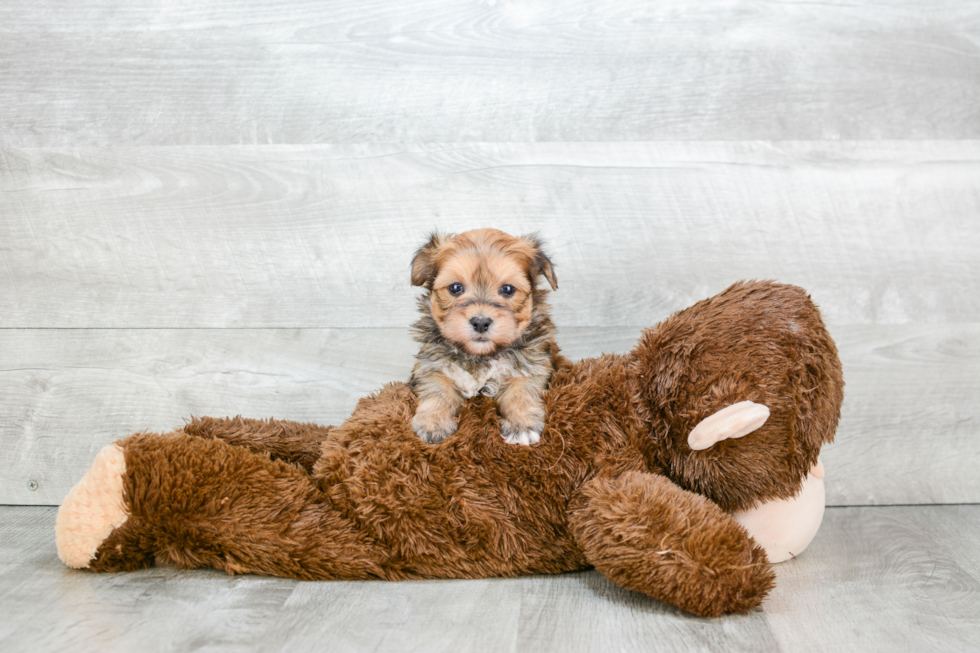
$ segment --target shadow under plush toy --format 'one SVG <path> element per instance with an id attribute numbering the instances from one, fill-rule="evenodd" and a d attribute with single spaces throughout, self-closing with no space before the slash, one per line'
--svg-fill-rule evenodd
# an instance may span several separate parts
<path id="1" fill-rule="evenodd" d="M 821 445 L 832 440 L 839 417 L 843 382 L 836 349 L 809 297 L 800 288 L 766 282 L 743 282 L 676 314 L 644 332 L 629 355 L 606 355 L 573 364 L 560 358 L 545 396 L 546 428 L 534 446 L 509 445 L 499 437 L 499 418 L 492 400 L 476 396 L 460 410 L 458 433 L 436 446 L 423 443 L 410 428 L 417 400 L 407 386 L 397 382 L 362 400 L 343 426 L 327 427 L 283 421 L 201 418 L 169 434 L 136 434 L 105 448 L 62 504 L 56 526 L 59 557 L 69 566 L 100 571 L 135 570 L 155 563 L 307 579 L 474 578 L 562 572 L 594 567 L 618 584 L 701 616 L 745 612 L 759 605 L 775 581 L 770 562 L 796 555 L 810 542 L 822 518 L 824 499 L 818 455 Z"/>

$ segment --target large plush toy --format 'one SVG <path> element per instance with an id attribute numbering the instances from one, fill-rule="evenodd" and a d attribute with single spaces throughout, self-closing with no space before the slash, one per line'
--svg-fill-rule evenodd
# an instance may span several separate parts
<path id="1" fill-rule="evenodd" d="M 765 282 L 740 283 L 647 329 L 629 354 L 604 356 L 573 363 L 560 359 L 545 396 L 546 426 L 538 443 L 528 446 L 509 444 L 500 437 L 498 409 L 489 398 L 475 396 L 460 410 L 458 432 L 439 444 L 425 444 L 411 429 L 417 398 L 405 384 L 395 383 L 362 400 L 342 426 L 326 427 L 282 421 L 202 418 L 168 434 L 136 434 L 105 448 L 60 508 L 56 527 L 59 556 L 70 566 L 98 571 L 134 570 L 162 562 L 185 568 L 201 567 L 302 579 L 362 579 L 469 578 L 562 572 L 594 567 L 618 584 L 702 616 L 746 611 L 760 604 L 775 580 L 770 561 L 795 555 L 812 539 L 823 513 L 822 471 L 817 460 L 821 445 L 832 440 L 839 417 L 843 383 L 835 346 L 809 297 L 799 288 Z"/>

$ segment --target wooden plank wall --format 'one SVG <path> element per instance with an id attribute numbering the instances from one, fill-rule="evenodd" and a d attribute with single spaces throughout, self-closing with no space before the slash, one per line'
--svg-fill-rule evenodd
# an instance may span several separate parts
<path id="1" fill-rule="evenodd" d="M 0 5 L 0 504 L 57 504 L 102 446 L 134 430 L 173 428 L 190 414 L 243 414 L 337 423 L 361 395 L 409 373 L 414 348 L 406 329 L 415 316 L 407 262 L 428 230 L 495 226 L 511 232 L 539 231 L 549 244 L 562 289 L 551 297 L 563 347 L 572 358 L 629 349 L 641 329 L 741 278 L 774 278 L 810 289 L 840 346 L 848 388 L 837 442 L 824 451 L 831 505 L 980 502 L 980 76 L 980 5 L 965 0 L 864 2 L 623 0 L 608 3 L 485 1 L 190 2 L 146 5 L 98 0 L 66 4 L 42 0 Z"/>

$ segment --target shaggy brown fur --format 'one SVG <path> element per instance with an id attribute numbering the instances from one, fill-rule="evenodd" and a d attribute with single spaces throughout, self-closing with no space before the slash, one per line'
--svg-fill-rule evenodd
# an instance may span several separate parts
<path id="1" fill-rule="evenodd" d="M 594 566 L 619 584 L 702 616 L 746 611 L 758 605 L 774 583 L 764 552 L 725 511 L 748 508 L 764 500 L 795 495 L 823 443 L 831 441 L 839 416 L 843 382 L 835 348 L 808 296 L 799 288 L 763 282 L 737 284 L 644 332 L 632 353 L 571 363 L 560 358 L 545 399 L 548 421 L 540 443 L 529 447 L 510 446 L 499 437 L 499 416 L 493 401 L 477 395 L 460 409 L 458 433 L 438 445 L 425 445 L 410 429 L 417 398 L 405 384 L 393 384 L 362 400 L 346 423 L 335 428 L 246 420 L 197 420 L 172 435 L 139 434 L 119 442 L 125 453 L 124 501 L 130 518 L 104 541 L 90 567 L 102 571 L 140 568 L 158 560 L 184 567 L 210 566 L 233 573 L 256 573 L 307 579 L 470 578 L 560 572 Z M 725 406 L 746 399 L 769 406 L 772 418 L 759 430 L 696 452 L 685 440 L 694 424 Z M 321 451 L 309 470 L 317 444 Z"/>
<path id="2" fill-rule="evenodd" d="M 573 501 L 570 513 L 570 527 L 587 560 L 613 581 L 626 588 L 647 593 L 656 598 L 698 615 L 719 616 L 725 611 L 740 612 L 749 610 L 757 603 L 759 594 L 767 592 L 774 582 L 764 551 L 753 544 L 746 532 L 716 505 L 704 497 L 683 491 L 664 477 L 644 472 L 628 472 L 614 479 L 597 478 L 587 482 Z M 746 587 L 753 588 L 752 592 L 744 593 Z"/>
<path id="3" fill-rule="evenodd" d="M 495 229 L 478 229 L 451 236 L 435 234 L 416 252 L 412 264 L 412 283 L 427 289 L 418 302 L 422 316 L 413 329 L 420 348 L 409 384 L 420 400 L 411 427 L 426 443 L 439 443 L 457 431 L 457 414 L 465 401 L 479 393 L 496 399 L 502 416 L 500 433 L 508 443 L 529 445 L 538 441 L 544 425 L 543 395 L 551 375 L 558 350 L 554 340 L 554 329 L 545 300 L 548 291 L 537 287 L 538 276 L 544 276 L 554 290 L 558 288 L 553 266 L 536 236 L 514 237 Z"/>

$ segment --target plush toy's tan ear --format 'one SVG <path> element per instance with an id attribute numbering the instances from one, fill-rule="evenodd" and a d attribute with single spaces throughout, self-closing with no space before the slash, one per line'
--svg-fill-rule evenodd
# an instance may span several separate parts
<path id="1" fill-rule="evenodd" d="M 429 284 L 435 277 L 438 271 L 437 255 L 452 237 L 433 232 L 427 242 L 416 251 L 411 264 L 411 282 L 413 286 L 423 286 Z"/>
<path id="2" fill-rule="evenodd" d="M 537 234 L 530 234 L 521 237 L 520 241 L 531 250 L 532 262 L 532 274 L 536 275 L 539 274 L 543 275 L 553 290 L 558 290 L 557 279 L 554 270 L 554 265 L 548 256 L 543 250 L 543 243 Z"/>

